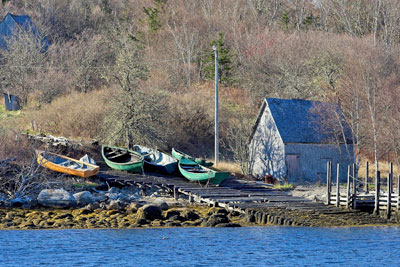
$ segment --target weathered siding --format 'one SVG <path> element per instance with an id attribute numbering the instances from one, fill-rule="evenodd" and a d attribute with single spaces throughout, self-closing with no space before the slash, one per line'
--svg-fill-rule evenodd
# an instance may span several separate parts
<path id="1" fill-rule="evenodd" d="M 354 162 L 353 145 L 347 145 L 348 150 L 345 145 L 340 145 L 340 150 L 338 145 L 328 144 L 286 144 L 285 147 L 286 155 L 299 155 L 299 158 L 302 176 L 299 180 L 295 180 L 291 177 L 288 177 L 289 182 L 302 182 L 306 181 L 314 183 L 318 181 L 324 183 L 326 182 L 326 165 L 327 161 L 332 161 L 333 167 L 333 181 L 336 181 L 336 164 L 341 163 L 341 181 L 346 181 L 347 170 L 347 166 Z"/>
<path id="2" fill-rule="evenodd" d="M 275 177 L 281 177 L 286 174 L 286 170 L 284 152 L 284 145 L 269 109 L 266 107 L 260 119 L 250 144 L 250 173 L 256 177 L 263 177 L 267 174 L 271 174 Z"/>

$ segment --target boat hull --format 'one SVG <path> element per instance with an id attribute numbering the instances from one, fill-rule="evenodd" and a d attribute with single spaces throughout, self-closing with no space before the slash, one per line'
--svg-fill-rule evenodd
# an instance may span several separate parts
<path id="1" fill-rule="evenodd" d="M 224 180 L 229 177 L 230 174 L 226 172 L 219 172 L 202 166 L 194 161 L 190 159 L 183 158 L 179 161 L 178 166 L 180 171 L 182 175 L 183 176 L 187 179 L 191 181 L 205 182 L 209 182 L 213 184 L 218 185 Z M 191 169 L 196 169 L 200 171 L 192 171 L 187 169 L 188 163 L 194 167 Z"/>
<path id="2" fill-rule="evenodd" d="M 84 178 L 90 177 L 96 175 L 99 171 L 99 166 L 87 163 L 71 158 L 53 153 L 42 151 L 36 151 L 37 157 L 37 163 L 44 167 L 54 171 Z M 54 156 L 58 157 L 82 164 L 92 167 L 92 169 L 85 170 L 77 169 L 73 169 L 63 166 L 61 166 L 49 160 L 44 157 L 44 153 Z"/>
<path id="3" fill-rule="evenodd" d="M 165 165 L 158 165 L 152 164 L 149 162 L 145 161 L 144 164 L 145 171 L 146 170 L 162 173 L 171 174 L 169 175 L 176 173 L 178 169 L 177 163 L 172 163 Z"/>
<path id="4" fill-rule="evenodd" d="M 143 169 L 143 163 L 144 165 L 143 157 L 138 154 L 135 152 L 127 149 L 116 147 L 106 146 L 102 146 L 102 156 L 106 164 L 111 168 L 116 170 L 134 172 L 140 173 Z M 115 162 L 109 159 L 105 154 L 105 150 L 106 148 L 119 149 L 123 151 L 126 151 L 135 155 L 139 156 L 140 160 L 136 161 L 137 162 L 121 163 Z"/>
<path id="5" fill-rule="evenodd" d="M 155 149 L 139 145 L 134 145 L 133 148 L 134 151 L 140 154 L 144 157 L 144 167 L 145 171 L 157 172 L 161 173 L 170 174 L 177 172 L 178 168 L 178 162 L 175 158 L 168 154 Z"/>
<path id="6" fill-rule="evenodd" d="M 183 157 L 186 158 L 191 159 L 197 163 L 203 166 L 208 167 L 210 167 L 214 164 L 211 162 L 207 162 L 206 160 L 199 158 L 195 158 L 189 155 L 177 150 L 173 148 L 172 149 L 172 153 L 171 151 L 172 156 L 176 158 L 178 160 L 182 159 Z"/>

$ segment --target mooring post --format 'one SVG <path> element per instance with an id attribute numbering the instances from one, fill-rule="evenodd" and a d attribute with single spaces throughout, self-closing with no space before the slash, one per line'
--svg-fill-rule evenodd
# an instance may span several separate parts
<path id="1" fill-rule="evenodd" d="M 340 165 L 338 162 L 337 166 L 337 170 L 336 187 L 336 207 L 339 207 L 340 205 Z"/>
<path id="2" fill-rule="evenodd" d="M 194 202 L 192 193 L 189 193 L 189 203 L 193 203 Z"/>
<path id="3" fill-rule="evenodd" d="M 367 160 L 366 165 L 366 172 L 365 177 L 364 190 L 367 194 L 368 192 L 368 185 L 369 169 L 369 163 Z"/>
<path id="4" fill-rule="evenodd" d="M 375 186 L 375 201 L 374 214 L 378 215 L 379 213 L 379 205 L 380 187 L 380 171 L 376 171 Z"/>
<path id="5" fill-rule="evenodd" d="M 350 182 L 351 170 L 351 166 L 349 165 L 348 164 L 347 180 L 347 186 L 346 203 L 346 208 L 349 208 L 350 207 L 349 203 L 350 205 Z"/>
<path id="6" fill-rule="evenodd" d="M 390 172 L 388 175 L 388 181 L 387 188 L 388 186 L 387 201 L 387 214 L 386 212 L 387 218 L 390 218 L 391 208 L 391 199 L 392 183 L 392 175 Z"/>
<path id="7" fill-rule="evenodd" d="M 331 162 L 329 160 L 327 163 L 327 205 L 330 205 L 331 199 L 331 178 L 330 173 L 329 169 L 330 171 L 330 166 Z"/>

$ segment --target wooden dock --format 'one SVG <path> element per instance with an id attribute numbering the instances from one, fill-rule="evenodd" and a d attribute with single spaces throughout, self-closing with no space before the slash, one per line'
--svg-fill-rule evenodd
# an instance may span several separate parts
<path id="1" fill-rule="evenodd" d="M 175 176 L 168 176 L 152 173 L 138 174 L 123 172 L 103 168 L 97 175 L 111 186 L 136 186 L 144 188 L 158 187 L 167 191 L 176 199 L 183 198 L 190 202 L 203 203 L 213 207 L 222 207 L 232 211 L 236 211 L 245 214 L 249 219 L 249 223 L 265 224 L 288 225 L 317 226 L 335 226 L 346 225 L 348 218 L 352 217 L 355 221 L 359 215 L 357 211 L 344 210 L 333 206 L 328 206 L 321 202 L 314 202 L 304 198 L 292 196 L 289 192 L 275 189 L 266 184 L 253 181 L 247 181 L 231 177 L 224 181 L 218 186 L 201 184 L 194 182 L 190 182 L 183 177 Z M 372 222 L 373 223 L 386 223 L 379 219 Z M 321 215 L 327 223 L 320 221 Z M 369 218 L 367 223 L 372 224 Z"/>
<path id="2" fill-rule="evenodd" d="M 393 214 L 400 215 L 400 174 L 396 180 L 396 190 L 393 185 L 394 179 L 393 168 L 393 164 L 390 162 L 390 170 L 385 185 L 382 181 L 380 171 L 376 171 L 374 182 L 374 190 L 368 191 L 368 161 L 366 165 L 366 178 L 364 182 L 357 179 L 356 166 L 348 166 L 347 179 L 345 192 L 341 191 L 340 183 L 339 164 L 337 167 L 337 173 L 336 182 L 333 190 L 332 171 L 332 166 L 331 162 L 327 162 L 327 205 L 334 205 L 337 207 L 343 206 L 349 209 L 365 209 L 373 210 L 375 214 L 384 214 L 389 219 Z M 359 190 L 363 187 L 363 191 Z M 383 184 L 386 187 L 383 189 Z"/>

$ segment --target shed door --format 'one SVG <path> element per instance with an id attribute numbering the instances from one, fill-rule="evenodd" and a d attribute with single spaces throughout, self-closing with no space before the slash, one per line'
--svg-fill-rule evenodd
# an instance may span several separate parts
<path id="1" fill-rule="evenodd" d="M 300 155 L 295 155 L 291 154 L 293 155 L 287 155 L 287 175 L 289 179 L 289 180 L 294 181 L 301 179 L 301 172 L 300 159 Z"/>

